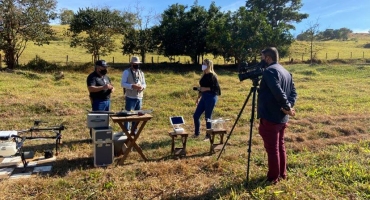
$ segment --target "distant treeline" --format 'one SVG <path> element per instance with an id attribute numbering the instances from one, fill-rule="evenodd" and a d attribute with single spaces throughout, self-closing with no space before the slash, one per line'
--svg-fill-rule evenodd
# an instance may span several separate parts
<path id="1" fill-rule="evenodd" d="M 314 36 L 316 40 L 323 40 L 321 41 L 337 39 L 340 40 L 346 40 L 349 38 L 349 34 L 353 32 L 353 31 L 347 28 L 341 28 L 339 29 L 326 29 L 325 31 L 319 32 Z M 298 35 L 297 35 L 296 39 L 300 41 L 309 41 L 312 36 L 312 31 L 307 30 Z"/>

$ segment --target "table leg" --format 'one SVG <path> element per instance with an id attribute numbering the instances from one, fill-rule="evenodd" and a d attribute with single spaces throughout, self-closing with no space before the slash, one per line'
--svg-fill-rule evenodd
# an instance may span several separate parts
<path id="1" fill-rule="evenodd" d="M 137 145 L 136 141 L 139 137 L 147 121 L 144 121 L 140 122 L 136 122 L 134 128 L 133 126 L 131 130 L 135 130 L 138 125 L 141 124 L 139 129 L 136 134 L 132 131 L 129 133 L 123 123 L 119 123 L 119 125 L 123 131 L 124 131 L 127 136 L 127 139 L 125 143 L 127 145 L 127 149 L 124 153 L 119 164 L 123 164 L 126 159 L 128 155 L 131 151 L 131 148 L 135 148 L 136 150 L 146 162 L 147 160 L 147 159 L 143 153 L 141 147 L 138 145 Z"/>

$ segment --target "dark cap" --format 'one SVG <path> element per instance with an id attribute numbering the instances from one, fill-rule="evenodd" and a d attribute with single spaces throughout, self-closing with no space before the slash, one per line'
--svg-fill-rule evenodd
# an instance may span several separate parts
<path id="1" fill-rule="evenodd" d="M 109 67 L 108 66 L 108 65 L 106 61 L 104 60 L 98 60 L 97 62 L 96 60 L 95 66 Z"/>

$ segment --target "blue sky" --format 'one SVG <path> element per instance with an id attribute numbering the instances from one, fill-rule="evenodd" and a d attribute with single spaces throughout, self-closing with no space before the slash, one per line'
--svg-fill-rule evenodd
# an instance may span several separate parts
<path id="1" fill-rule="evenodd" d="M 355 32 L 368 33 L 370 30 L 370 0 L 303 0 L 303 6 L 300 11 L 302 13 L 309 13 L 309 18 L 295 25 L 296 29 L 292 34 L 296 35 L 307 29 L 313 24 L 318 23 L 320 31 L 327 29 L 338 29 L 343 27 L 348 28 Z M 93 7 L 108 7 L 112 9 L 123 10 L 129 8 L 133 9 L 137 5 L 142 8 L 144 13 L 150 11 L 160 14 L 171 5 L 176 3 L 189 6 L 193 5 L 195 1 L 183 0 L 58 0 L 57 9 L 65 8 L 76 11 L 80 8 Z M 216 0 L 216 6 L 221 7 L 221 10 L 225 11 L 229 10 L 234 11 L 240 7 L 245 5 L 246 0 Z M 210 0 L 198 0 L 198 4 L 205 7 L 207 10 L 212 1 Z"/>

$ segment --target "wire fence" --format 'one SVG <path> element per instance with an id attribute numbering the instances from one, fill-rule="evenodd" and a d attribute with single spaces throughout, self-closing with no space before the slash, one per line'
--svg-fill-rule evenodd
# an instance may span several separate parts
<path id="1" fill-rule="evenodd" d="M 368 52 L 362 51 L 364 52 L 350 52 L 344 53 L 336 52 L 338 53 L 333 52 L 321 53 L 318 56 L 315 52 L 312 55 L 313 60 L 320 60 L 324 61 L 337 60 L 343 59 L 344 60 L 362 60 L 365 62 L 370 62 L 370 51 Z M 150 55 L 146 57 L 145 63 L 157 64 L 162 63 L 172 63 L 191 64 L 192 62 L 190 56 L 182 56 L 166 57 L 159 55 Z M 92 55 L 90 60 L 82 59 L 73 59 L 69 55 L 54 57 L 53 60 L 45 60 L 51 63 L 55 63 L 62 66 L 65 65 L 77 65 L 89 63 L 93 64 L 94 59 Z M 292 55 L 285 57 L 281 58 L 279 62 L 303 62 L 311 60 L 311 53 L 292 53 Z M 109 56 L 103 58 L 111 65 L 114 66 L 119 65 L 126 64 L 130 63 L 131 56 L 127 55 L 125 56 L 121 56 L 118 58 L 113 56 L 109 57 Z M 214 65 L 235 64 L 235 59 L 232 58 L 227 60 L 221 57 L 212 58 Z M 5 68 L 6 64 L 4 61 L 4 55 L 0 53 L 0 68 Z M 33 59 L 20 59 L 20 64 L 26 64 Z M 34 59 L 38 59 L 38 55 L 35 55 Z M 210 58 L 210 56 L 204 56 L 204 58 Z M 200 58 L 200 63 L 202 60 Z"/>

